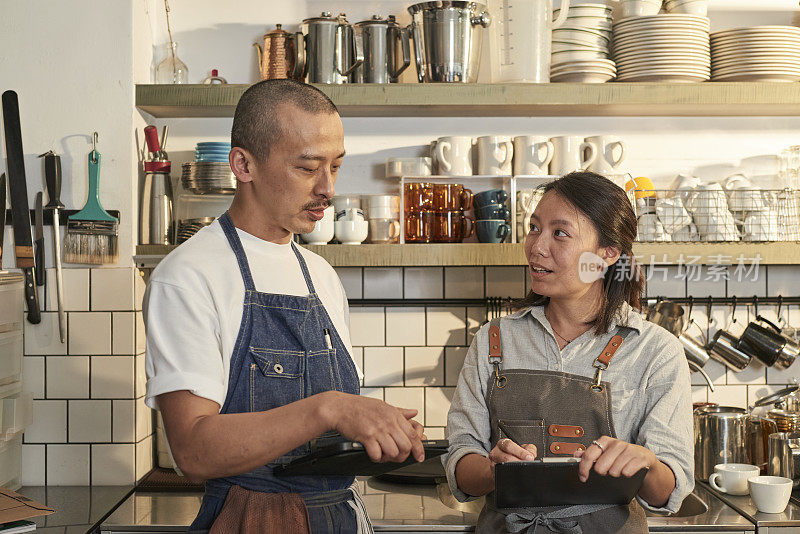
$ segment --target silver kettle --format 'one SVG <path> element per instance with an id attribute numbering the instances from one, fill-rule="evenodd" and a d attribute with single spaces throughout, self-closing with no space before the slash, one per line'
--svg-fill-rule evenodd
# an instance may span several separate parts
<path id="1" fill-rule="evenodd" d="M 410 28 L 401 28 L 396 22 L 394 15 L 385 20 L 380 15 L 374 15 L 371 19 L 359 22 L 354 25 L 356 33 L 361 35 L 364 49 L 364 63 L 354 71 L 354 79 L 355 83 L 397 83 L 399 76 L 410 64 Z M 401 49 L 398 52 L 398 43 Z"/>
<path id="2" fill-rule="evenodd" d="M 768 442 L 768 453 L 767 474 L 771 476 L 778 476 L 792 479 L 794 488 L 800 484 L 800 432 L 777 432 L 769 435 Z"/>
<path id="3" fill-rule="evenodd" d="M 344 14 L 332 17 L 330 12 L 323 12 L 320 16 L 303 20 L 303 29 L 306 53 L 306 69 L 305 78 L 307 83 L 332 84 L 341 84 L 351 82 L 354 71 L 363 64 L 363 48 L 360 35 L 354 32 L 353 28 L 347 21 Z"/>

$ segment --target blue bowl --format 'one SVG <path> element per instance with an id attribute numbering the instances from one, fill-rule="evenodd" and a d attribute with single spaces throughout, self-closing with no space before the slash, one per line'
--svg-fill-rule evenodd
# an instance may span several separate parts
<path id="1" fill-rule="evenodd" d="M 223 162 L 227 163 L 229 160 L 227 156 L 211 156 L 197 155 L 194 161 L 201 162 Z"/>
<path id="2" fill-rule="evenodd" d="M 232 143 L 228 142 L 199 142 L 195 145 L 198 147 L 226 147 L 224 146 L 230 147 Z"/>
<path id="3" fill-rule="evenodd" d="M 218 155 L 222 154 L 226 155 L 230 153 L 230 150 L 197 150 L 196 149 L 195 154 L 201 154 Z"/>

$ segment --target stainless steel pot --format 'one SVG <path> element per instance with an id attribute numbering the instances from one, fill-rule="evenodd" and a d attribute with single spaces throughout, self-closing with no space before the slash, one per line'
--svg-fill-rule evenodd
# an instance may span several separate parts
<path id="1" fill-rule="evenodd" d="M 751 355 L 739 349 L 737 337 L 725 330 L 718 330 L 715 334 L 713 339 L 709 347 L 709 353 L 711 357 L 733 370 L 737 372 L 743 371 L 749 364 L 751 360 Z"/>
<path id="2" fill-rule="evenodd" d="M 768 458 L 767 471 L 768 475 L 784 477 L 792 479 L 796 488 L 800 483 L 800 432 L 793 432 L 791 433 L 781 432 L 770 434 L 768 441 Z"/>
<path id="3" fill-rule="evenodd" d="M 411 5 L 408 9 L 412 17 L 411 29 L 413 34 L 415 59 L 419 82 L 452 82 L 473 83 L 477 81 L 479 68 L 482 42 L 482 29 L 487 27 L 491 20 L 485 5 L 476 2 L 447 0 L 438 0 Z"/>
<path id="4" fill-rule="evenodd" d="M 331 12 L 323 12 L 320 17 L 314 17 L 303 20 L 303 31 L 305 35 L 306 59 L 306 83 L 335 84 L 350 83 L 352 74 L 363 62 L 363 51 L 359 37 L 353 32 L 353 28 L 347 21 L 344 14 L 332 18 Z"/>
<path id="5" fill-rule="evenodd" d="M 666 300 L 657 303 L 654 307 L 650 308 L 647 314 L 647 320 L 648 320 L 664 328 L 677 337 L 684 331 L 686 324 L 686 319 L 683 307 L 675 302 Z"/>
<path id="6" fill-rule="evenodd" d="M 797 358 L 800 353 L 800 346 L 792 340 L 782 335 L 780 328 L 770 321 L 759 315 L 756 319 L 770 326 L 772 330 L 752 321 L 745 329 L 739 342 L 740 348 L 761 360 L 764 364 L 786 370 Z"/>
<path id="7" fill-rule="evenodd" d="M 714 466 L 721 463 L 750 463 L 749 444 L 748 439 L 750 415 L 744 409 L 735 407 L 716 406 L 697 408 L 694 412 L 695 473 L 697 479 L 706 480 L 714 471 Z"/>
<path id="8" fill-rule="evenodd" d="M 371 20 L 362 21 L 355 24 L 355 32 L 361 34 L 364 50 L 364 63 L 356 69 L 353 75 L 353 81 L 357 83 L 397 83 L 399 75 L 410 65 L 410 30 L 406 28 L 401 28 L 391 15 L 386 21 L 376 14 Z M 398 43 L 401 49 L 398 52 Z"/>

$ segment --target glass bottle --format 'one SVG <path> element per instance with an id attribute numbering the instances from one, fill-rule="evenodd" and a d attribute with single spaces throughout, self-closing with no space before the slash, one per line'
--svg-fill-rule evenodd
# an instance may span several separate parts
<path id="1" fill-rule="evenodd" d="M 188 83 L 188 67 L 177 57 L 177 47 L 178 43 L 172 41 L 167 47 L 167 57 L 159 63 L 156 69 L 156 83 L 161 84 L 184 84 Z"/>

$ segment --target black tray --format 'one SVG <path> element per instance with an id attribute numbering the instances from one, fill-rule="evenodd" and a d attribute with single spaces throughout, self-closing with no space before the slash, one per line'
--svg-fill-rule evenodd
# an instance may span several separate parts
<path id="1" fill-rule="evenodd" d="M 372 462 L 361 443 L 347 441 L 327 445 L 314 449 L 310 454 L 298 458 L 283 466 L 276 467 L 273 471 L 275 476 L 323 475 L 332 476 L 375 476 L 418 463 L 411 454 L 406 461 L 399 463 L 390 462 L 380 463 Z M 446 453 L 448 449 L 448 440 L 428 440 L 422 442 L 425 452 L 426 460 Z"/>
<path id="2" fill-rule="evenodd" d="M 537 506 L 555 506 L 591 504 L 628 505 L 640 489 L 647 471 L 644 467 L 631 478 L 603 476 L 591 471 L 586 482 L 581 482 L 578 477 L 578 461 L 543 462 L 539 460 L 531 462 L 509 462 L 495 465 L 495 500 L 498 508 L 513 508 Z"/>

